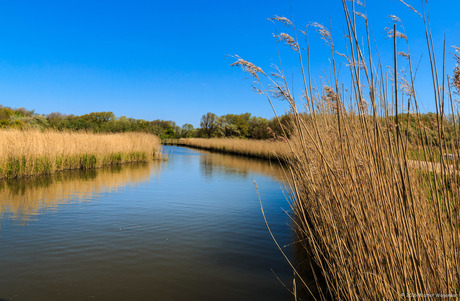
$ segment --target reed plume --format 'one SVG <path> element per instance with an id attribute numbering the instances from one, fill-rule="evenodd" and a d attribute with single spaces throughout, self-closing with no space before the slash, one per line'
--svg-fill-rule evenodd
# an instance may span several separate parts
<path id="1" fill-rule="evenodd" d="M 292 122 L 295 126 L 296 139 L 287 140 L 288 158 L 289 182 L 293 208 L 293 223 L 298 235 L 297 247 L 310 256 L 309 269 L 316 287 L 315 289 L 294 264 L 296 298 L 301 290 L 315 299 L 362 300 L 395 300 L 401 297 L 434 300 L 443 296 L 458 298 L 460 291 L 460 147 L 458 107 L 451 93 L 445 96 L 447 77 L 436 64 L 433 42 L 424 6 L 422 13 L 401 0 L 401 3 L 422 17 L 426 36 L 436 109 L 432 122 L 437 132 L 430 137 L 423 123 L 417 97 L 413 63 L 411 59 L 407 34 L 396 29 L 403 26 L 399 18 L 392 16 L 393 26 L 386 31 L 393 42 L 391 72 L 384 71 L 380 57 L 372 51 L 368 18 L 356 19 L 355 0 L 351 4 L 344 0 L 342 4 L 346 23 L 347 61 L 350 75 L 349 84 L 341 83 L 336 71 L 332 34 L 323 25 L 311 23 L 331 49 L 332 85 L 325 85 L 315 90 L 312 84 L 308 46 L 298 49 L 307 49 L 307 70 L 303 69 L 304 51 L 296 51 L 301 66 L 306 112 L 301 111 L 293 103 L 293 97 L 287 84 L 282 88 L 286 93 L 271 93 L 266 87 L 276 81 L 264 73 L 257 79 L 267 99 L 283 97 L 291 106 Z M 453 87 L 459 89 L 460 70 L 457 64 L 451 82 Z M 400 71 L 399 61 L 402 57 L 408 65 L 407 73 Z M 412 160 L 409 155 L 414 148 L 421 153 L 417 160 Z M 359 29 L 363 27 L 356 23 L 362 20 L 365 31 L 361 37 Z M 448 126 L 455 130 L 450 138 L 447 132 Z M 388 84 L 387 77 L 392 77 L 392 85 Z M 458 53 L 454 56 L 459 64 Z M 295 39 L 288 46 L 299 41 Z"/>

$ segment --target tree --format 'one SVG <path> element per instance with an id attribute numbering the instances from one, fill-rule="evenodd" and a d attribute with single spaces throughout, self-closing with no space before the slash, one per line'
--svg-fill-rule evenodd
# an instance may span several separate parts
<path id="1" fill-rule="evenodd" d="M 239 132 L 241 137 L 248 138 L 249 136 L 249 123 L 251 116 L 251 114 L 249 113 L 243 113 L 245 114 L 234 115 L 233 124 L 235 125 Z"/>
<path id="2" fill-rule="evenodd" d="M 4 120 L 8 120 L 14 115 L 14 111 L 12 109 L 5 107 L 1 107 L 0 110 L 0 119 Z"/>
<path id="3" fill-rule="evenodd" d="M 200 125 L 203 130 L 205 134 L 208 138 L 212 137 L 217 127 L 217 123 L 216 122 L 218 118 L 216 114 L 209 112 L 208 113 L 202 116 L 201 120 Z"/>
<path id="4" fill-rule="evenodd" d="M 181 137 L 186 138 L 194 137 L 195 135 L 195 130 L 192 124 L 189 124 L 187 123 L 183 125 L 181 129 Z"/>
<path id="5" fill-rule="evenodd" d="M 88 122 L 97 124 L 99 126 L 104 123 L 106 123 L 110 121 L 115 119 L 115 117 L 114 113 L 110 112 L 91 112 L 90 114 L 86 114 L 79 117 L 88 121 Z"/>
<path id="6" fill-rule="evenodd" d="M 55 129 L 62 129 L 63 123 L 64 119 L 65 121 L 66 116 L 58 112 L 53 112 L 47 115 L 46 114 L 46 119 L 47 119 L 50 126 Z"/>
<path id="7" fill-rule="evenodd" d="M 274 134 L 278 137 L 284 137 L 284 134 L 286 134 L 286 138 L 290 138 L 291 135 L 293 131 L 293 125 L 291 121 L 291 117 L 288 113 L 283 115 L 279 116 L 279 120 L 276 118 L 271 119 L 268 124 L 268 126 Z M 281 122 L 281 127 L 280 125 Z"/>
<path id="8" fill-rule="evenodd" d="M 272 138 L 272 136 L 268 130 L 268 125 L 269 127 L 268 121 L 267 119 L 260 117 L 251 117 L 251 119 L 249 123 L 249 128 L 250 138 L 253 139 L 267 139 Z"/>

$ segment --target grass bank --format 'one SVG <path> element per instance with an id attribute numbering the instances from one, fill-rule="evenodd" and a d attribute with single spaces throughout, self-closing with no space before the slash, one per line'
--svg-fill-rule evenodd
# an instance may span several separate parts
<path id="1" fill-rule="evenodd" d="M 183 139 L 179 139 L 171 140 L 173 139 L 164 140 L 163 143 L 189 147 L 206 150 L 223 153 L 232 154 L 264 159 L 274 159 L 282 161 L 286 161 L 290 153 L 288 144 L 284 141 L 256 140 L 251 140 L 232 138 L 212 138 L 208 139 L 202 138 L 185 138 Z"/>
<path id="2" fill-rule="evenodd" d="M 25 131 L 17 130 L 0 130 L 0 178 L 15 178 L 48 174 L 58 171 L 74 169 L 88 169 L 131 162 L 146 162 L 159 155 L 160 141 L 155 135 L 140 133 L 100 134 L 77 132 L 66 132 L 29 130 Z"/>

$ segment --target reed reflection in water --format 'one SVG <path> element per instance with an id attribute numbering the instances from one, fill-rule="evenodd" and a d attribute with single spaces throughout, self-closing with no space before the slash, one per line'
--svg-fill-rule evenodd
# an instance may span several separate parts
<path id="1" fill-rule="evenodd" d="M 13 300 L 151 300 L 291 300 L 291 296 L 272 273 L 271 268 L 289 287 L 292 282 L 292 273 L 272 241 L 264 223 L 257 194 L 252 179 L 257 182 L 271 228 L 281 245 L 289 245 L 293 240 L 289 218 L 282 209 L 290 209 L 282 192 L 281 170 L 264 162 L 241 157 L 204 152 L 178 147 L 163 147 L 170 160 L 158 166 L 146 165 L 126 165 L 114 170 L 97 170 L 93 173 L 63 173 L 50 178 L 4 183 L 0 193 L 6 197 L 0 218 L 0 299 Z M 61 177 L 70 178 L 66 182 Z"/>
<path id="2" fill-rule="evenodd" d="M 286 178 L 286 175 L 282 167 L 279 162 L 273 160 L 273 161 L 267 163 L 267 160 L 257 159 L 253 158 L 249 159 L 241 156 L 200 151 L 201 152 L 206 155 L 200 157 L 201 171 L 205 177 L 211 177 L 216 174 L 226 174 L 246 178 L 250 177 L 250 175 L 254 173 L 272 176 L 276 181 L 284 182 Z"/>
<path id="3" fill-rule="evenodd" d="M 54 210 L 60 205 L 72 202 L 86 201 L 94 197 L 95 194 L 114 191 L 126 187 L 149 181 L 150 177 L 153 175 L 159 176 L 162 165 L 167 163 L 164 161 L 154 161 L 150 163 L 136 163 L 89 170 L 83 170 L 59 172 L 57 174 L 17 180 L 16 179 L 0 181 L 0 218 L 5 215 L 9 215 L 10 218 L 24 222 L 28 221 L 34 216 L 46 210 Z"/>

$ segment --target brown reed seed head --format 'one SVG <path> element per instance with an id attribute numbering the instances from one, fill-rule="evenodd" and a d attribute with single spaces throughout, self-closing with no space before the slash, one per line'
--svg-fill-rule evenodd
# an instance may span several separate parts
<path id="1" fill-rule="evenodd" d="M 295 51 L 299 51 L 299 46 L 298 44 L 293 37 L 288 34 L 284 33 L 282 33 L 278 35 L 273 35 L 274 37 L 279 39 L 281 41 L 287 43 L 285 44 L 289 46 Z"/>
<path id="2" fill-rule="evenodd" d="M 402 23 L 402 22 L 400 18 L 395 15 L 389 15 L 388 17 L 395 23 L 403 24 Z"/>
<path id="3" fill-rule="evenodd" d="M 328 46 L 333 47 L 333 43 L 332 36 L 329 30 L 324 26 L 316 22 L 314 22 L 309 25 L 315 28 L 316 28 L 321 37 L 328 45 Z"/>
<path id="4" fill-rule="evenodd" d="M 293 23 L 288 19 L 285 17 L 276 16 L 272 18 L 269 18 L 269 20 L 278 21 L 283 24 L 287 26 L 292 26 Z"/>
<path id="5" fill-rule="evenodd" d="M 251 75 L 257 79 L 259 79 L 258 74 L 259 73 L 265 75 L 265 74 L 261 68 L 248 61 L 247 61 L 236 55 L 234 57 L 238 60 L 230 65 L 230 66 L 235 67 L 233 66 L 241 67 L 243 71 L 250 73 Z"/>
<path id="6" fill-rule="evenodd" d="M 421 17 L 423 16 L 412 6 L 408 4 L 402 0 L 399 0 L 399 2 L 400 2 L 404 5 L 406 6 Z"/>
<path id="7" fill-rule="evenodd" d="M 357 42 L 356 56 L 352 50 L 348 55 L 338 54 L 346 59 L 351 70 L 352 82 L 347 88 L 336 85 L 337 89 L 321 84 L 319 90 L 313 88 L 315 114 L 293 114 L 293 134 L 286 146 L 290 147 L 288 154 L 291 179 L 290 184 L 293 202 L 294 221 L 300 244 L 315 264 L 314 273 L 322 276 L 325 286 L 319 288 L 327 293 L 318 299 L 365 300 L 396 300 L 413 293 L 442 292 L 458 295 L 460 279 L 460 210 L 460 197 L 458 161 L 459 145 L 453 141 L 452 129 L 456 126 L 435 114 L 403 113 L 409 107 L 403 107 L 397 124 L 390 102 L 393 92 L 407 100 L 409 105 L 415 102 L 414 84 L 404 72 L 393 70 L 398 75 L 390 86 L 384 78 L 366 77 L 353 66 L 363 67 L 369 58 Z M 407 39 L 400 17 L 390 15 L 391 19 L 401 32 L 392 27 L 385 29 L 389 37 Z M 456 64 L 452 79 L 453 86 L 460 94 L 460 48 L 454 48 Z M 294 89 L 275 85 L 269 91 L 276 97 L 286 99 Z M 321 24 L 311 23 L 329 46 L 333 46 L 331 33 Z M 351 40 L 360 36 L 355 23 L 350 22 L 346 38 Z M 282 34 L 274 36 L 292 47 L 296 41 L 292 37 Z M 449 163 L 442 161 L 442 152 L 454 155 Z M 410 53 L 400 52 L 396 54 L 411 62 Z M 419 12 L 402 0 L 398 0 L 420 16 Z M 433 45 L 429 43 L 430 52 L 434 53 Z M 354 12 L 365 19 L 364 14 Z M 375 104 L 377 110 L 369 110 Z M 434 83 L 434 90 L 440 86 Z M 296 280 L 302 281 L 302 274 Z"/>
<path id="8" fill-rule="evenodd" d="M 387 33 L 388 38 L 394 38 L 395 34 L 397 38 L 401 38 L 407 40 L 407 36 L 406 35 L 402 33 L 397 30 L 395 32 L 395 30 L 391 28 L 385 27 L 385 30 Z"/>
<path id="9" fill-rule="evenodd" d="M 367 20 L 367 16 L 364 14 L 360 12 L 355 12 L 356 15 L 361 17 L 366 20 Z"/>
<path id="10" fill-rule="evenodd" d="M 398 52 L 398 56 L 399 55 L 403 57 L 407 60 L 410 60 L 410 54 L 408 54 L 404 52 Z"/>

